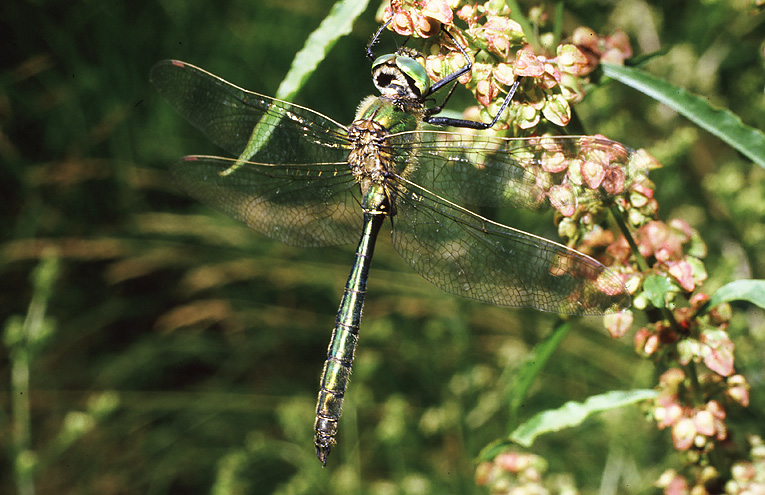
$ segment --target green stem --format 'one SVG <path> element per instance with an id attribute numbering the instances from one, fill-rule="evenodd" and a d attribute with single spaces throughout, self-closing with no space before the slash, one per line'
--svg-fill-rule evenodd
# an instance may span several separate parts
<path id="1" fill-rule="evenodd" d="M 621 212 L 614 205 L 610 209 L 611 214 L 625 238 L 636 260 L 639 269 L 643 272 L 649 272 L 649 267 L 645 259 L 639 251 L 638 247 L 626 223 L 622 217 Z"/>
<path id="2" fill-rule="evenodd" d="M 692 393 L 692 399 L 695 404 L 700 406 L 704 404 L 704 398 L 701 392 L 701 386 L 698 379 L 698 375 L 695 366 L 693 362 L 692 362 L 684 366 L 687 375 L 690 381 L 690 389 Z"/>
<path id="3" fill-rule="evenodd" d="M 635 258 L 637 266 L 642 273 L 647 273 L 651 270 L 647 262 L 640 252 L 636 243 L 626 223 L 622 217 L 621 213 L 612 206 L 610 211 L 620 230 L 624 236 Z M 662 313 L 662 318 L 669 322 L 672 327 L 679 332 L 683 333 L 677 324 L 673 314 L 667 307 L 656 308 Z"/>
<path id="4" fill-rule="evenodd" d="M 527 397 L 528 392 L 533 384 L 571 329 L 571 323 L 560 319 L 558 324 L 550 335 L 536 345 L 530 357 L 518 368 L 507 367 L 513 370 L 513 379 L 507 393 L 509 409 L 508 433 L 512 433 L 519 424 L 519 411 Z"/>
<path id="5" fill-rule="evenodd" d="M 31 436 L 30 378 L 31 374 L 31 363 L 36 349 L 50 334 L 51 327 L 46 321 L 47 306 L 52 294 L 52 288 L 58 268 L 58 259 L 55 252 L 51 251 L 43 254 L 39 264 L 32 274 L 33 294 L 23 323 L 9 321 L 6 326 L 4 338 L 10 350 L 9 357 L 11 362 L 12 424 L 14 455 L 14 471 L 18 495 L 35 495 L 34 476 L 37 470 L 36 456 L 32 449 Z"/>
<path id="6" fill-rule="evenodd" d="M 30 354 L 26 346 L 26 342 L 22 341 L 10 352 L 11 367 L 12 412 L 14 456 L 14 470 L 18 494 L 23 495 L 34 495 L 34 489 L 33 468 L 26 461 L 31 450 L 31 418 L 29 397 L 30 393 Z"/>
<path id="7" fill-rule="evenodd" d="M 510 8 L 510 13 L 509 17 L 520 24 L 522 28 L 527 40 L 532 46 L 534 53 L 541 53 L 541 50 L 537 36 L 535 36 L 535 32 L 533 27 L 529 21 L 523 13 L 523 11 L 519 5 L 515 0 L 505 0 L 505 4 Z"/>

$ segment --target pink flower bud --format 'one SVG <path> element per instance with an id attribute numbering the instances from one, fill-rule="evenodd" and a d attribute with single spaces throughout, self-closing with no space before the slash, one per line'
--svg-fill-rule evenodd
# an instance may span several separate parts
<path id="1" fill-rule="evenodd" d="M 606 192 L 612 195 L 618 195 L 624 191 L 626 176 L 624 170 L 620 167 L 617 166 L 606 169 L 602 185 Z"/>
<path id="2" fill-rule="evenodd" d="M 634 318 L 632 313 L 628 310 L 617 313 L 610 314 L 604 316 L 604 324 L 612 338 L 618 338 L 623 336 L 627 331 L 631 325 Z"/>
<path id="3" fill-rule="evenodd" d="M 710 412 L 706 410 L 701 410 L 696 412 L 693 416 L 693 421 L 694 427 L 698 433 L 703 435 L 710 436 L 714 435 L 715 431 L 714 422 L 714 418 Z"/>
<path id="4" fill-rule="evenodd" d="M 422 38 L 427 38 L 433 36 L 439 32 L 441 28 L 441 23 L 434 19 L 426 16 L 416 15 L 413 20 L 415 33 Z"/>
<path id="5" fill-rule="evenodd" d="M 687 261 L 679 261 L 675 262 L 671 261 L 667 263 L 669 274 L 679 283 L 682 288 L 688 292 L 692 292 L 695 288 L 691 266 Z"/>
<path id="6" fill-rule="evenodd" d="M 425 0 L 422 11 L 423 16 L 434 20 L 444 24 L 451 24 L 453 21 L 453 14 L 451 8 L 446 0 Z"/>
<path id="7" fill-rule="evenodd" d="M 554 186 L 550 189 L 549 194 L 550 204 L 558 210 L 563 216 L 568 217 L 574 214 L 576 202 L 573 192 L 567 184 L 565 185 Z"/>
<path id="8" fill-rule="evenodd" d="M 590 189 L 596 189 L 599 187 L 605 176 L 605 170 L 601 162 L 590 160 L 582 162 L 581 169 L 581 174 L 584 181 Z"/>
<path id="9" fill-rule="evenodd" d="M 565 97 L 561 94 L 555 94 L 547 96 L 546 103 L 542 110 L 543 114 L 547 120 L 561 127 L 566 125 L 570 122 L 571 116 L 571 109 Z"/>
<path id="10" fill-rule="evenodd" d="M 530 47 L 525 47 L 516 53 L 516 60 L 514 64 L 514 73 L 519 76 L 538 77 L 544 73 L 545 69 L 545 64 L 539 60 L 533 52 Z"/>
<path id="11" fill-rule="evenodd" d="M 736 374 L 727 379 L 727 384 L 728 388 L 726 393 L 732 400 L 745 407 L 749 406 L 749 394 L 750 386 L 744 376 Z"/>
<path id="12" fill-rule="evenodd" d="M 557 49 L 557 57 L 558 65 L 561 71 L 580 77 L 584 76 L 592 72 L 597 64 L 597 60 L 590 59 L 579 47 L 570 44 L 560 45 Z"/>
<path id="13" fill-rule="evenodd" d="M 516 79 L 512 65 L 505 63 L 500 63 L 492 70 L 492 75 L 496 81 L 504 85 L 512 85 Z"/>
<path id="14" fill-rule="evenodd" d="M 497 88 L 489 79 L 485 79 L 477 82 L 475 93 L 476 98 L 479 103 L 485 107 L 491 104 L 498 92 Z"/>
<path id="15" fill-rule="evenodd" d="M 598 51 L 598 46 L 599 42 L 597 34 L 592 29 L 582 26 L 575 29 L 572 35 L 572 42 L 576 45 L 585 47 L 596 54 Z"/>
<path id="16" fill-rule="evenodd" d="M 694 443 L 697 432 L 691 419 L 683 417 L 672 427 L 672 434 L 673 444 L 677 450 L 688 450 Z"/>
<path id="17" fill-rule="evenodd" d="M 404 36 L 408 36 L 414 33 L 414 23 L 409 13 L 405 11 L 397 11 L 393 16 L 393 20 L 390 25 L 391 29 L 397 33 Z"/>
<path id="18" fill-rule="evenodd" d="M 735 346 L 726 331 L 714 329 L 708 329 L 701 332 L 700 338 L 704 346 L 702 353 L 705 365 L 711 370 L 723 376 L 731 376 L 734 370 L 734 357 L 733 353 Z"/>

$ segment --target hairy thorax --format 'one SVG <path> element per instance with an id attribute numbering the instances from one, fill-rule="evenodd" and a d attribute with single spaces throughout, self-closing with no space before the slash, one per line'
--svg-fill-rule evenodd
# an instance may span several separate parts
<path id="1" fill-rule="evenodd" d="M 381 124 L 369 119 L 355 121 L 351 126 L 348 135 L 352 143 L 352 148 L 348 158 L 353 176 L 362 186 L 362 190 L 366 190 L 365 183 L 381 184 L 384 180 L 388 171 L 392 165 L 390 153 L 385 150 L 384 142 L 388 132 Z"/>

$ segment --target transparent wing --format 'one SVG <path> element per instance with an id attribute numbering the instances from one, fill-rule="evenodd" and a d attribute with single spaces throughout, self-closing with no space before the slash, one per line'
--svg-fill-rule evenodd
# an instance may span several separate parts
<path id="1" fill-rule="evenodd" d="M 393 217 L 393 244 L 402 257 L 423 277 L 447 292 L 493 304 L 515 307 L 529 307 L 544 311 L 572 314 L 601 314 L 627 307 L 631 301 L 619 277 L 591 258 L 554 242 L 487 220 L 401 177 L 394 177 L 388 183 L 396 195 L 397 214 Z"/>
<path id="2" fill-rule="evenodd" d="M 170 171 L 177 185 L 189 195 L 246 224 L 256 231 L 290 245 L 305 247 L 349 244 L 357 241 L 361 231 L 362 216 L 358 198 L 359 190 L 346 163 L 324 164 L 291 164 L 285 165 L 261 164 L 207 156 L 188 156 L 172 165 Z"/>
<path id="3" fill-rule="evenodd" d="M 564 207 L 571 208 L 623 192 L 629 184 L 642 178 L 646 171 L 633 151 L 616 142 L 592 136 L 568 136 L 517 138 L 508 138 L 437 131 L 420 131 L 395 134 L 388 139 L 391 147 L 409 151 L 398 155 L 409 161 L 398 165 L 398 170 L 407 170 L 403 175 L 409 180 L 425 187 L 430 191 L 459 205 L 491 205 L 535 208 L 546 205 L 558 207 L 565 215 Z"/>
<path id="4" fill-rule="evenodd" d="M 345 127 L 312 110 L 242 89 L 212 74 L 184 62 L 169 60 L 158 63 L 151 71 L 151 80 L 163 97 L 187 120 L 206 134 L 212 141 L 240 159 L 234 160 L 217 157 L 189 156 L 171 166 L 171 173 L 177 185 L 191 196 L 245 223 L 258 232 L 292 245 L 301 246 L 321 246 L 351 243 L 356 241 L 361 229 L 361 213 L 352 190 L 354 183 L 347 161 L 349 146 Z"/>
<path id="5" fill-rule="evenodd" d="M 332 163 L 345 161 L 348 153 L 347 131 L 345 127 L 318 112 L 296 105 L 245 90 L 190 64 L 174 60 L 166 60 L 154 65 L 149 78 L 159 92 L 185 119 L 198 128 L 214 142 L 233 155 L 240 157 L 250 144 L 256 125 L 262 140 L 258 143 L 257 152 L 244 158 L 258 163 L 308 163 L 315 162 Z"/>

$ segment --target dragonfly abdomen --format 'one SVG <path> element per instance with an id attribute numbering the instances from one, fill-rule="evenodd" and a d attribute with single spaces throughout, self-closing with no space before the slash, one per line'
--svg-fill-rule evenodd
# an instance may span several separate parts
<path id="1" fill-rule="evenodd" d="M 381 208 L 385 203 L 383 195 L 382 201 L 378 208 L 364 211 L 364 226 L 362 235 L 356 251 L 356 259 L 345 287 L 323 370 L 320 389 L 317 400 L 314 441 L 318 458 L 324 465 L 335 440 L 345 392 L 349 381 L 358 338 L 359 325 L 366 291 L 367 280 L 376 238 L 388 211 Z M 369 194 L 380 197 L 379 187 Z"/>

